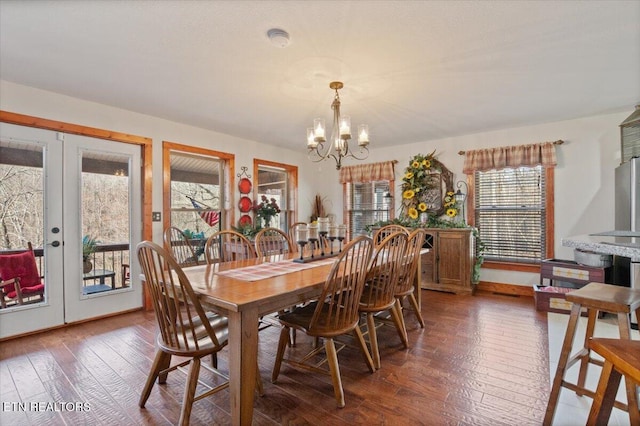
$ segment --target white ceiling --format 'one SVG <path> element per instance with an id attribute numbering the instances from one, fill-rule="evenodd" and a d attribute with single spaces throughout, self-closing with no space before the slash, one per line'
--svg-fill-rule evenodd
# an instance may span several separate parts
<path id="1" fill-rule="evenodd" d="M 627 110 L 640 102 L 640 1 L 167 1 L 0 1 L 0 79 L 284 147 L 305 149 L 305 131 L 315 117 L 331 118 L 329 81 L 340 80 L 346 84 L 341 93 L 343 115 L 351 115 L 353 125 L 369 123 L 372 148 Z M 287 48 L 273 47 L 265 33 L 273 27 L 288 30 L 292 40 Z"/>

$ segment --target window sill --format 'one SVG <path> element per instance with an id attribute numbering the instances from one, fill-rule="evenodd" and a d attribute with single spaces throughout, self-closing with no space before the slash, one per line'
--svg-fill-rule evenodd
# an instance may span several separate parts
<path id="1" fill-rule="evenodd" d="M 492 269 L 513 271 L 524 272 L 536 273 L 540 273 L 540 264 L 531 264 L 508 262 L 484 261 L 481 267 L 484 269 Z"/>

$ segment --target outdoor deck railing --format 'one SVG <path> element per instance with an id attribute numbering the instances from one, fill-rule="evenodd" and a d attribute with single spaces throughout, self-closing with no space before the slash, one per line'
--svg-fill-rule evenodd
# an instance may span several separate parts
<path id="1" fill-rule="evenodd" d="M 129 243 L 118 243 L 116 244 L 98 244 L 95 252 L 90 255 L 88 260 L 92 263 L 94 269 L 101 269 L 115 272 L 115 288 L 125 287 L 129 285 L 127 273 L 130 262 Z M 41 276 L 44 276 L 44 252 L 42 248 L 34 248 L 34 254 L 36 258 L 36 262 Z M 90 285 L 99 278 L 92 280 L 84 280 L 83 285 Z M 0 250 L 0 254 L 16 252 L 19 250 Z M 83 268 L 80 262 L 78 267 Z"/>

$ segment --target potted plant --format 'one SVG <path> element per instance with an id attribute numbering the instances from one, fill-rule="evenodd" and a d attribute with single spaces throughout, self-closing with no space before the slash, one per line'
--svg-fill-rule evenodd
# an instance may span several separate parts
<path id="1" fill-rule="evenodd" d="M 252 208 L 256 215 L 256 222 L 259 222 L 261 219 L 261 225 L 263 224 L 265 228 L 271 226 L 271 221 L 275 215 L 279 214 L 281 211 L 275 199 L 275 198 L 268 199 L 265 195 L 262 195 L 260 203 L 256 203 Z"/>
<path id="2" fill-rule="evenodd" d="M 94 238 L 89 235 L 85 235 L 82 240 L 82 244 L 83 248 L 82 247 L 83 267 L 83 273 L 87 273 L 92 270 L 93 266 L 90 260 L 90 256 L 97 250 L 98 241 Z"/>

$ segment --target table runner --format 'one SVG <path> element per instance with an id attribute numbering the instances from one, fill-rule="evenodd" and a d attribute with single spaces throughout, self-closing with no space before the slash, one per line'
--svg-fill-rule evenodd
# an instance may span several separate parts
<path id="1" fill-rule="evenodd" d="M 297 263 L 292 260 L 288 260 L 273 262 L 267 262 L 256 265 L 216 272 L 216 274 L 233 278 L 244 281 L 255 281 L 273 277 L 324 265 L 334 262 L 336 258 L 329 258 L 307 263 Z"/>

